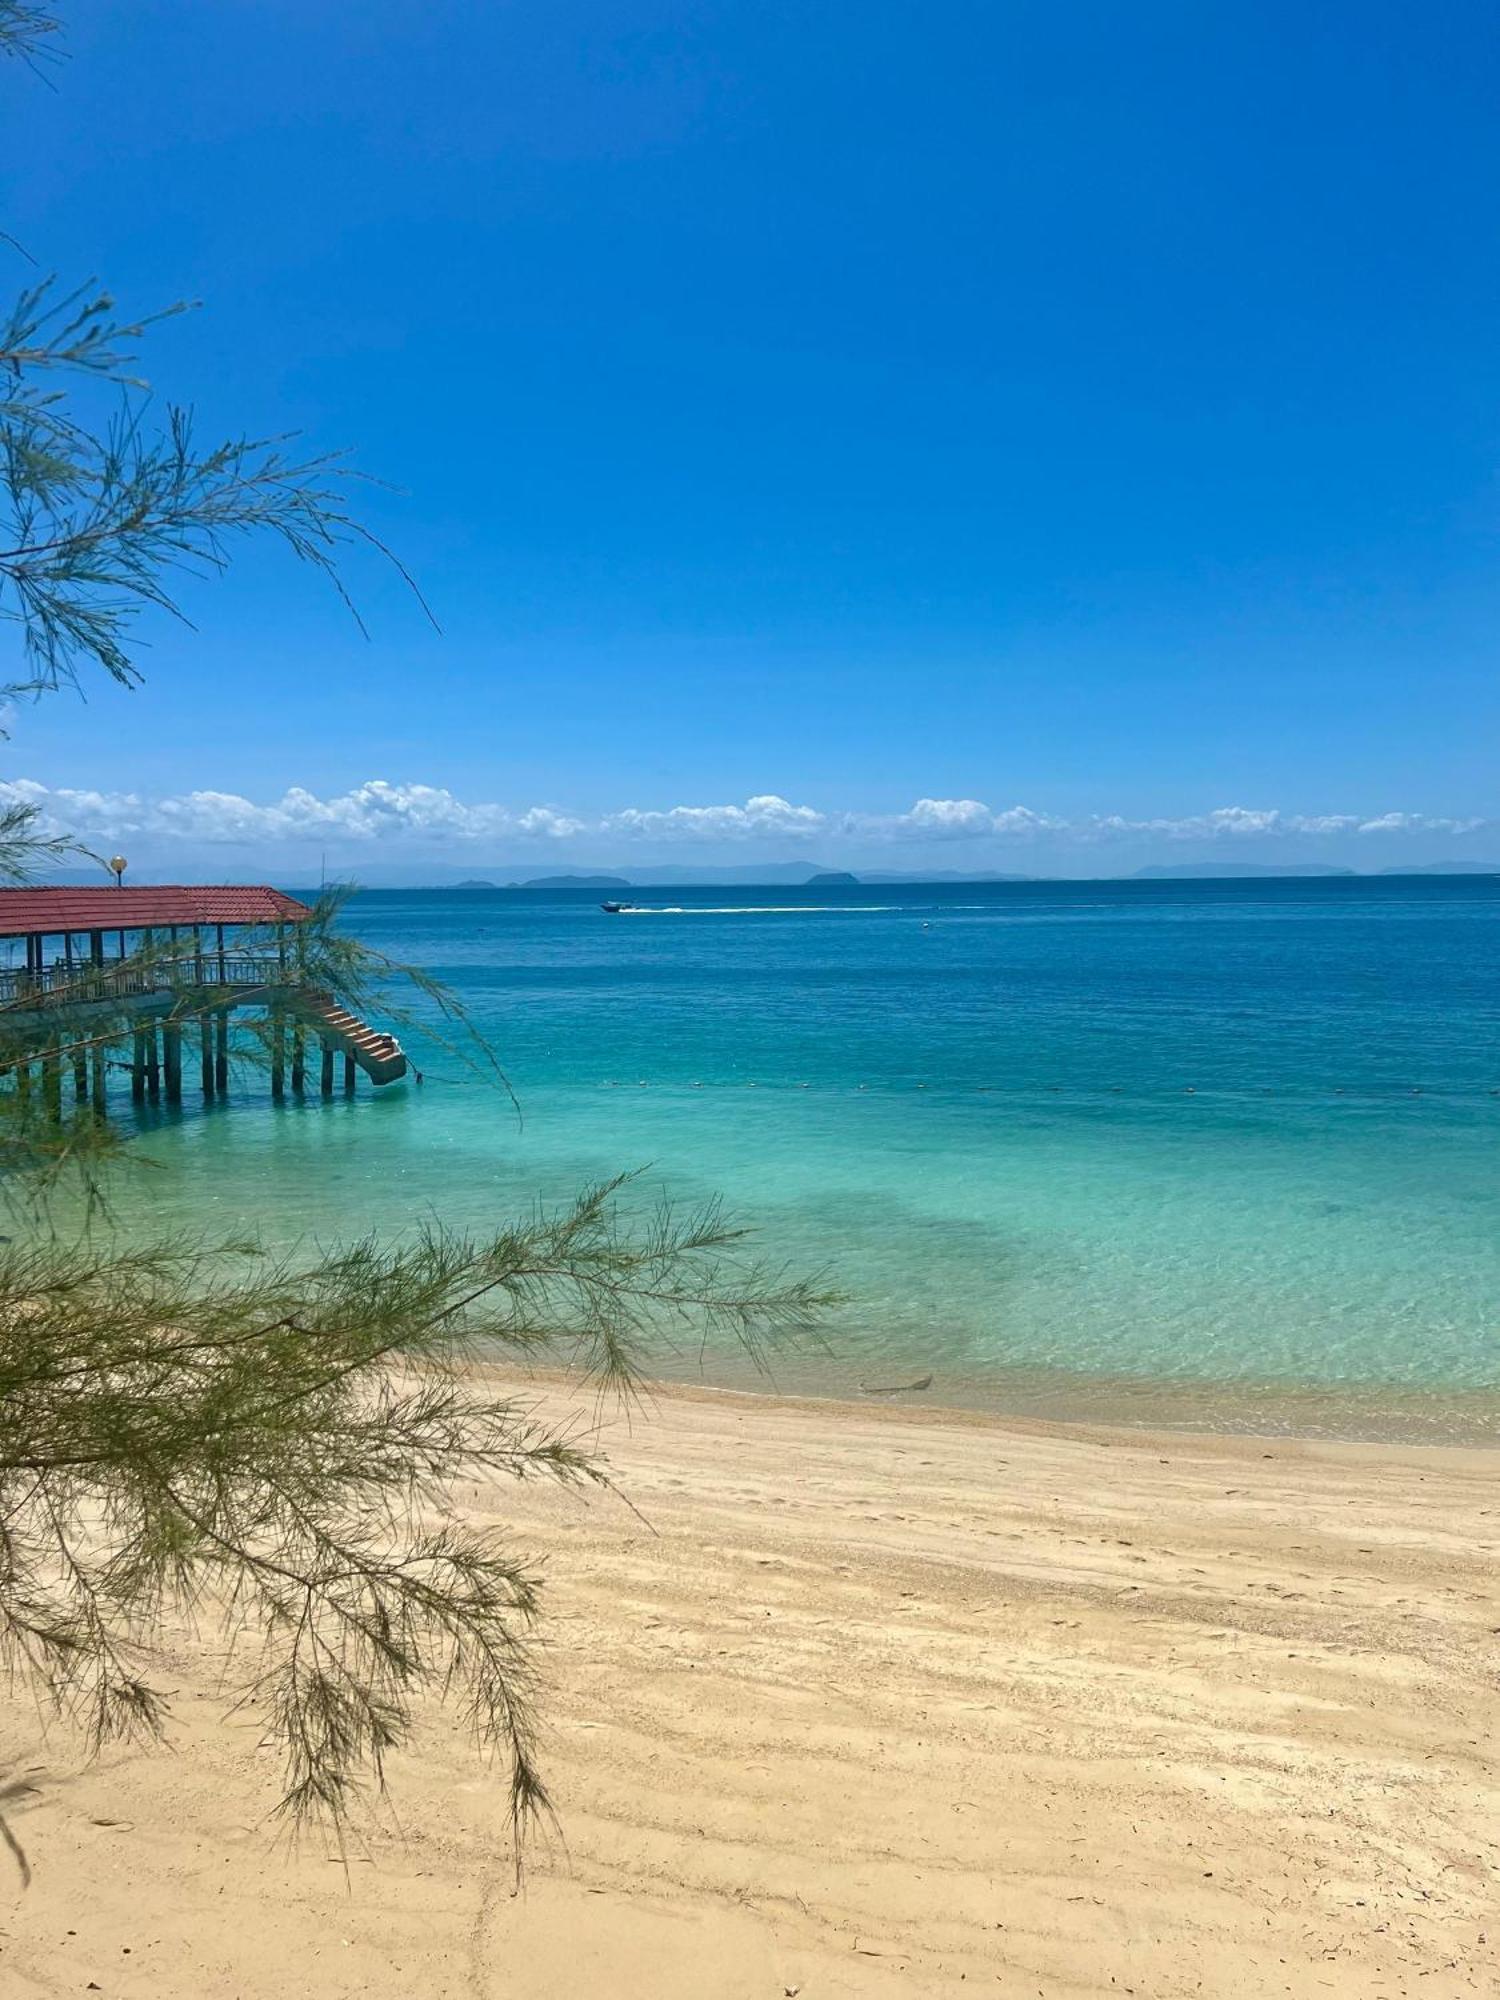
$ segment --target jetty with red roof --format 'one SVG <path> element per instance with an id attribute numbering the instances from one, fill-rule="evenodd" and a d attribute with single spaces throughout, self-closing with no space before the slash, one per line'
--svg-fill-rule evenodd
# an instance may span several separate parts
<path id="1" fill-rule="evenodd" d="M 241 1007 L 262 1009 L 271 1023 L 271 1090 L 276 1099 L 286 1095 L 288 1041 L 293 1094 L 305 1092 L 308 1039 L 321 1049 L 321 1093 L 333 1093 L 336 1056 L 343 1054 L 345 1089 L 353 1089 L 357 1071 L 382 1086 L 407 1074 L 407 1058 L 395 1037 L 372 1028 L 301 974 L 294 929 L 315 916 L 310 905 L 266 885 L 119 885 L 0 888 L 0 940 L 25 940 L 25 962 L 0 971 L 0 1015 L 55 1013 L 60 1026 L 56 1048 L 42 1063 L 43 1087 L 60 1097 L 62 1067 L 72 1061 L 77 1099 L 103 1109 L 107 1084 L 102 1039 L 86 1033 L 90 1018 L 127 1010 L 135 1027 L 131 1080 L 134 1101 L 182 1102 L 183 1032 L 200 1032 L 202 1096 L 209 1102 L 228 1088 L 230 1016 Z"/>

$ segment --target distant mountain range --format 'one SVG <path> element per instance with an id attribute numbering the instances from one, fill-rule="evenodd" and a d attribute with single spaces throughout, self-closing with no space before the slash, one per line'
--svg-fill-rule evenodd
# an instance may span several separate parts
<path id="1" fill-rule="evenodd" d="M 936 870 L 928 872 L 810 868 L 805 862 L 717 868 L 682 866 L 639 867 L 625 872 L 590 870 L 527 877 L 501 866 L 487 876 L 434 878 L 434 872 L 379 871 L 382 878 L 360 884 L 370 888 L 486 890 L 506 889 L 614 891 L 635 888 L 738 887 L 872 887 L 1096 880 L 1181 881 L 1223 879 L 1422 877 L 1500 875 L 1500 862 L 1450 860 L 1363 871 L 1312 863 L 1267 864 L 1229 861 L 1159 864 L 1141 868 L 1131 876 L 1039 876 L 991 871 Z M 131 871 L 143 882 L 225 880 L 224 874 L 199 867 L 169 867 Z M 67 868 L 48 874 L 47 882 L 57 885 L 96 885 L 101 879 L 98 869 Z M 243 870 L 234 870 L 228 879 L 247 880 Z M 317 890 L 303 887 L 298 893 L 315 896 Z M 298 888 L 291 877 L 283 885 Z M 254 879 L 268 879 L 272 870 Z"/>
<path id="2" fill-rule="evenodd" d="M 566 873 L 529 879 L 516 885 L 527 889 L 550 888 L 604 889 L 626 888 L 633 885 L 626 877 L 604 873 Z"/>
<path id="3" fill-rule="evenodd" d="M 753 886 L 833 887 L 1010 883 L 1060 879 L 991 872 L 937 871 L 919 874 L 884 871 L 806 870 L 805 865 L 785 864 L 772 867 L 723 869 L 643 868 L 626 875 L 598 873 L 561 874 L 510 882 L 503 886 L 533 889 L 621 889 L 634 887 Z M 1284 879 L 1289 878 L 1358 878 L 1361 870 L 1314 863 L 1260 864 L 1229 861 L 1148 865 L 1126 879 L 1143 881 Z M 1382 876 L 1500 875 L 1500 864 L 1456 862 L 1392 868 L 1374 871 Z"/>
<path id="4" fill-rule="evenodd" d="M 914 883 L 1019 882 L 1037 878 L 1017 874 L 948 872 L 916 873 L 822 869 L 809 870 L 805 862 L 722 868 L 696 868 L 667 865 L 634 869 L 628 875 L 593 871 L 568 872 L 535 877 L 513 876 L 503 869 L 486 878 L 468 877 L 452 883 L 428 885 L 461 889 L 614 889 L 636 887 L 779 886 L 846 886 Z"/>
<path id="5" fill-rule="evenodd" d="M 1432 875 L 1491 875 L 1500 874 L 1500 862 L 1490 863 L 1470 861 L 1449 861 L 1415 866 L 1390 867 L 1379 871 L 1382 875 L 1391 876 Z"/>
<path id="6" fill-rule="evenodd" d="M 1315 864 L 1258 864 L 1235 862 L 1211 862 L 1168 865 L 1154 865 L 1140 868 L 1130 880 L 1194 880 L 1305 877 L 1353 877 L 1359 872 L 1349 868 Z"/>
<path id="7" fill-rule="evenodd" d="M 1272 878 L 1277 877 L 1330 877 L 1355 878 L 1365 871 L 1319 864 L 1262 864 L 1216 862 L 1176 865 L 1158 865 L 1141 868 L 1131 879 L 1143 880 Z M 1474 861 L 1446 861 L 1428 864 L 1388 867 L 1369 873 L 1382 877 L 1469 875 L 1500 875 L 1500 864 Z"/>

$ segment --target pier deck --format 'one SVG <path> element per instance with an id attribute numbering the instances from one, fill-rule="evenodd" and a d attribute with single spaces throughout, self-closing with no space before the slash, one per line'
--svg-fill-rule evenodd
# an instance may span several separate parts
<path id="1" fill-rule="evenodd" d="M 308 1042 L 317 1044 L 322 1095 L 333 1093 L 336 1057 L 343 1056 L 345 1089 L 362 1073 L 380 1087 L 407 1075 L 408 1061 L 398 1039 L 357 1017 L 300 970 L 291 927 L 312 917 L 309 907 L 268 887 L 191 887 L 137 889 L 0 889 L 0 938 L 26 939 L 26 965 L 0 969 L 0 1040 L 8 1024 L 34 1044 L 37 1025 L 55 1018 L 58 1039 L 32 1056 L 57 1097 L 62 1067 L 73 1065 L 79 1099 L 102 1109 L 107 1065 L 99 1050 L 106 1020 L 133 1039 L 132 1097 L 181 1102 L 183 1033 L 200 1035 L 202 1092 L 210 1100 L 228 1089 L 229 1019 L 238 1008 L 258 1009 L 270 1024 L 272 1098 L 285 1096 L 288 1061 L 294 1095 L 306 1091 Z M 254 948 L 236 948 L 226 933 L 255 932 Z M 20 1073 L 25 1057 L 8 1065 Z"/>

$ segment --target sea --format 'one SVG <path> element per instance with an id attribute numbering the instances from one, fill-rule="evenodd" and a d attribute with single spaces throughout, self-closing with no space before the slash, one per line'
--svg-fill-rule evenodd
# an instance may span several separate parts
<path id="1" fill-rule="evenodd" d="M 498 1056 L 508 1089 L 474 1073 L 419 996 L 405 1040 L 422 1080 L 272 1106 L 263 1075 L 242 1078 L 228 1104 L 145 1115 L 115 1203 L 121 1227 L 242 1233 L 298 1254 L 375 1230 L 393 1235 L 436 1221 L 480 1232 L 604 1177 L 632 1171 L 628 1209 L 719 1200 L 771 1263 L 825 1275 L 845 1296 L 819 1338 L 776 1350 L 765 1373 L 732 1344 L 669 1346 L 659 1370 L 738 1389 L 852 1398 L 931 1376 L 908 1400 L 1031 1416 L 1277 1433 L 1495 1442 L 1500 1404 L 1500 877 L 1380 877 L 627 891 L 642 907 L 606 915 L 597 891 L 375 890 L 352 896 L 342 921 L 363 941 L 445 983 Z"/>

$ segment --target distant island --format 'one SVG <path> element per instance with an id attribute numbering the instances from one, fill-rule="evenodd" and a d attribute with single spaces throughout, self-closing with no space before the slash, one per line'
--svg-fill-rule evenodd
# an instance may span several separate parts
<path id="1" fill-rule="evenodd" d="M 1500 862 L 1489 863 L 1473 861 L 1447 861 L 1438 863 L 1388 867 L 1379 872 L 1385 876 L 1405 876 L 1490 875 L 1500 874 Z"/>
<path id="2" fill-rule="evenodd" d="M 1156 865 L 1140 868 L 1131 879 L 1140 880 L 1190 880 L 1295 877 L 1353 877 L 1358 872 L 1353 869 L 1316 864 L 1256 864 L 1236 862 L 1210 862 L 1172 865 Z"/>
<path id="3" fill-rule="evenodd" d="M 467 891 L 530 890 L 624 891 L 633 888 L 727 888 L 814 887 L 822 889 L 1064 883 L 1087 881 L 1180 881 L 1306 879 L 1376 880 L 1393 878 L 1500 877 L 1500 861 L 1446 861 L 1363 870 L 1315 863 L 1257 863 L 1223 860 L 1148 865 L 1128 875 L 1043 876 L 995 871 L 932 870 L 921 873 L 878 868 L 860 870 L 808 869 L 807 864 L 777 863 L 731 867 L 655 865 L 633 866 L 629 875 L 611 871 L 581 871 L 526 878 L 505 870 L 492 877 L 468 877 L 452 881 L 408 880 L 393 874 L 381 874 L 358 885 L 365 888 L 418 888 Z M 48 880 L 59 885 L 92 885 L 98 880 L 96 870 L 60 870 Z M 310 897 L 318 892 L 304 885 L 300 892 Z"/>
<path id="4" fill-rule="evenodd" d="M 1131 880 L 1187 880 L 1277 878 L 1358 878 L 1362 871 L 1320 864 L 1256 864 L 1237 862 L 1212 862 L 1172 865 L 1156 865 L 1140 868 Z M 1422 876 L 1483 875 L 1500 875 L 1500 863 L 1445 861 L 1436 863 L 1386 867 L 1365 878 Z"/>
<path id="5" fill-rule="evenodd" d="M 532 889 L 549 888 L 603 889 L 626 888 L 632 886 L 627 879 L 617 875 L 601 873 L 570 873 L 529 879 L 519 884 L 521 888 Z"/>
<path id="6" fill-rule="evenodd" d="M 864 886 L 908 884 L 914 886 L 982 884 L 1012 884 L 1044 879 L 1080 879 L 1076 878 L 1039 878 L 1032 875 L 991 871 L 969 872 L 946 870 L 935 870 L 921 874 L 887 871 L 866 873 L 859 878 Z"/>

